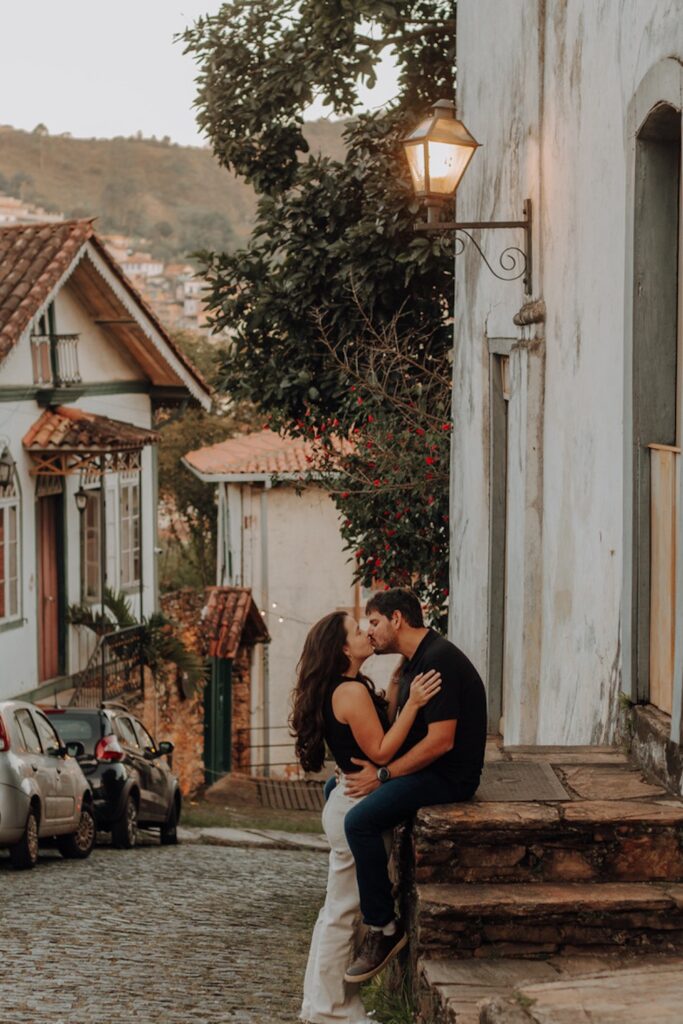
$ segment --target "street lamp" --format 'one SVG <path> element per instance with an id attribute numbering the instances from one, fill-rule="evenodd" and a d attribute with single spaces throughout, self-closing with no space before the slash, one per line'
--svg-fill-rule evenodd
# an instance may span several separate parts
<path id="1" fill-rule="evenodd" d="M 8 448 L 4 447 L 0 456 L 0 488 L 7 487 L 11 482 L 13 476 L 15 465 Z"/>
<path id="2" fill-rule="evenodd" d="M 81 485 L 74 495 L 75 502 L 79 513 L 83 513 L 86 509 L 88 497 L 87 491 Z"/>
<path id="3" fill-rule="evenodd" d="M 416 197 L 424 201 L 427 208 L 427 221 L 416 224 L 417 231 L 455 235 L 455 255 L 462 253 L 468 240 L 473 245 L 489 269 L 498 279 L 510 281 L 522 278 L 526 294 L 530 295 L 532 290 L 532 206 L 530 198 L 524 201 L 523 208 L 523 219 L 506 221 L 445 222 L 439 220 L 440 209 L 448 199 L 452 198 L 479 144 L 463 123 L 455 118 L 455 107 L 451 100 L 439 100 L 434 104 L 431 114 L 426 117 L 402 140 Z M 525 238 L 524 248 L 508 245 L 498 256 L 499 273 L 489 261 L 471 232 L 471 230 L 523 229 Z"/>
<path id="4" fill-rule="evenodd" d="M 425 118 L 402 140 L 408 163 L 416 196 L 426 202 L 430 222 L 436 221 L 436 212 L 446 199 L 453 196 L 462 177 L 479 144 L 460 120 L 456 120 L 453 101 L 440 100 L 435 103 L 431 114 Z"/>

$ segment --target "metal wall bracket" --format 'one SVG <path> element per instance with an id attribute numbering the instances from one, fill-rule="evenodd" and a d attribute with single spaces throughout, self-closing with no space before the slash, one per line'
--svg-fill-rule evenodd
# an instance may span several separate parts
<path id="1" fill-rule="evenodd" d="M 522 278 L 524 289 L 527 295 L 532 295 L 532 200 L 526 199 L 523 205 L 523 219 L 516 221 L 502 221 L 440 222 L 433 217 L 434 206 L 428 208 L 428 222 L 416 225 L 416 230 L 432 234 L 455 235 L 455 255 L 460 255 L 464 250 L 468 241 L 473 245 L 492 274 L 499 280 L 512 281 Z M 472 230 L 507 230 L 520 228 L 524 233 L 524 247 L 509 245 L 498 255 L 498 266 L 502 272 L 495 269 L 472 234 Z"/>

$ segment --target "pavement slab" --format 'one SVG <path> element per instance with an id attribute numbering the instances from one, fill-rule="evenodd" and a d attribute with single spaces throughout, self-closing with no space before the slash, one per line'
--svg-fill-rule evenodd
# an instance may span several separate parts
<path id="1" fill-rule="evenodd" d="M 614 800 L 619 801 L 660 796 L 666 798 L 668 794 L 664 788 L 656 784 L 648 782 L 639 770 L 626 770 L 622 767 L 600 764 L 596 765 L 564 766 L 558 769 L 565 783 L 577 797 L 587 800 Z"/>
<path id="2" fill-rule="evenodd" d="M 484 1008 L 481 1015 L 482 1024 L 518 1024 L 522 1019 L 532 1024 L 656 1024 L 680 1024 L 683 1014 L 683 959 L 676 964 L 642 967 L 590 974 L 567 980 L 518 986 L 510 1000 L 494 1000 L 493 1008 Z"/>

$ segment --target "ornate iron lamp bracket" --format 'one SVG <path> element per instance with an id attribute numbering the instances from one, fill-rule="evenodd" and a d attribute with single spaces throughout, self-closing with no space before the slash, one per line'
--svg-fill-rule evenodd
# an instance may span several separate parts
<path id="1" fill-rule="evenodd" d="M 464 250 L 468 241 L 473 245 L 492 274 L 499 280 L 512 281 L 522 278 L 525 294 L 532 295 L 532 202 L 528 198 L 523 205 L 523 219 L 518 221 L 502 221 L 440 222 L 431 219 L 426 223 L 416 225 L 416 231 L 446 235 L 455 234 L 455 254 L 460 255 Z M 524 247 L 511 245 L 504 248 L 498 257 L 497 263 L 499 270 L 490 262 L 479 244 L 470 232 L 474 230 L 506 230 L 508 229 L 521 229 L 524 233 Z"/>

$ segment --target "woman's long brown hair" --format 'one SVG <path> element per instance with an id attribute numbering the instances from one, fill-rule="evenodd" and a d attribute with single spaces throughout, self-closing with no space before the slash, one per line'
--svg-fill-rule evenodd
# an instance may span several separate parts
<path id="1" fill-rule="evenodd" d="M 324 701 L 330 685 L 348 672 L 351 663 L 342 649 L 347 641 L 346 619 L 348 612 L 336 611 L 324 617 L 311 628 L 306 638 L 300 660 L 297 667 L 297 681 L 292 697 L 292 709 L 289 722 L 295 741 L 296 755 L 303 769 L 308 772 L 320 772 L 325 760 L 325 740 Z M 373 694 L 375 693 L 372 683 L 364 677 L 359 677 L 366 683 Z"/>

